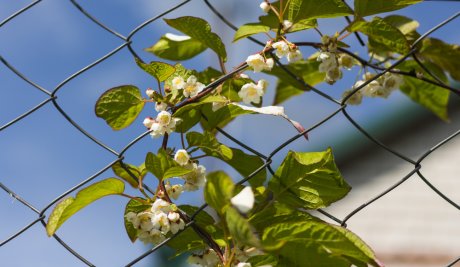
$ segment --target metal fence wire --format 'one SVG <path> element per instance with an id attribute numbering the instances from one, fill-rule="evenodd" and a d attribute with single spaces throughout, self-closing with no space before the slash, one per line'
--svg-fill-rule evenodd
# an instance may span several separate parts
<path id="1" fill-rule="evenodd" d="M 164 12 L 146 21 L 134 29 L 126 36 L 119 33 L 102 23 L 88 12 L 76 0 L 70 0 L 73 6 L 90 20 L 111 34 L 120 39 L 121 43 L 118 47 L 97 60 L 68 77 L 52 90 L 45 89 L 35 83 L 13 66 L 0 54 L 0 60 L 6 67 L 23 80 L 47 96 L 47 98 L 28 111 L 0 127 L 0 132 L 5 131 L 11 126 L 46 106 L 52 105 L 66 120 L 82 134 L 112 154 L 114 158 L 112 162 L 102 168 L 93 175 L 84 179 L 78 184 L 66 191 L 49 203 L 43 209 L 38 208 L 0 182 L 0 186 L 5 192 L 31 210 L 36 214 L 36 218 L 0 243 L 0 248 L 20 236 L 34 225 L 40 223 L 45 226 L 46 212 L 55 204 L 70 194 L 78 190 L 93 180 L 117 162 L 123 162 L 125 153 L 136 143 L 146 136 L 149 132 L 144 133 L 130 142 L 121 150 L 117 151 L 98 140 L 72 119 L 64 110 L 57 101 L 59 91 L 70 81 L 104 61 L 108 59 L 123 49 L 127 49 L 135 57 L 140 58 L 132 47 L 133 37 L 143 28 L 173 11 L 187 5 L 192 0 L 186 0 Z M 323 210 L 318 210 L 334 222 L 339 224 L 343 227 L 347 227 L 347 221 L 362 210 L 404 183 L 411 177 L 416 175 L 432 190 L 439 196 L 460 212 L 460 206 L 444 194 L 424 177 L 422 163 L 432 153 L 460 134 L 460 129 L 445 139 L 440 141 L 417 159 L 412 159 L 396 150 L 391 148 L 370 134 L 348 113 L 346 101 L 351 95 L 342 100 L 338 100 L 304 82 L 302 78 L 293 73 L 273 57 L 279 67 L 299 82 L 299 87 L 313 92 L 335 104 L 337 108 L 333 112 L 311 127 L 278 145 L 267 155 L 261 153 L 233 137 L 222 129 L 216 129 L 222 134 L 240 146 L 264 159 L 265 163 L 250 175 L 239 182 L 241 184 L 249 180 L 262 170 L 267 169 L 270 173 L 275 174 L 271 167 L 272 159 L 279 151 L 305 134 L 322 125 L 339 114 L 343 114 L 348 121 L 367 138 L 399 159 L 412 165 L 412 170 L 390 187 L 383 190 L 377 195 L 361 204 L 341 219 Z M 440 23 L 425 33 L 412 44 L 410 52 L 405 55 L 388 68 L 373 65 L 344 49 L 340 48 L 341 52 L 349 54 L 365 65 L 380 71 L 377 75 L 354 90 L 353 94 L 381 76 L 388 72 L 400 73 L 416 77 L 414 73 L 404 73 L 394 68 L 410 56 L 417 61 L 423 69 L 428 70 L 416 56 L 417 44 L 432 33 L 460 16 L 460 11 L 451 17 Z M 125 265 L 126 266 L 133 266 L 147 256 L 153 253 L 163 246 L 170 240 L 179 236 L 181 231 L 155 246 Z M 96 266 L 76 251 L 56 234 L 52 237 L 69 252 L 79 259 L 83 263 L 88 266 Z M 15 19 L 41 2 L 43 0 L 36 0 L 13 14 L 0 23 L 0 28 L 7 26 L 9 22 Z M 442 87 L 460 97 L 460 91 L 444 83 L 430 73 L 430 77 L 418 77 L 432 84 Z M 207 0 L 203 0 L 207 7 L 220 19 L 233 30 L 238 29 Z M 205 90 L 212 90 L 242 68 L 240 68 L 211 83 Z M 189 219 L 186 228 L 194 226 L 194 217 L 207 206 L 203 205 L 195 214 L 186 215 Z M 320 43 L 297 43 L 298 46 L 306 45 L 319 48 Z M 447 266 L 453 266 L 460 261 L 460 257 L 452 260 Z M 263 47 L 265 44 L 253 38 L 248 38 Z M 361 44 L 365 45 L 359 35 L 355 34 Z"/>

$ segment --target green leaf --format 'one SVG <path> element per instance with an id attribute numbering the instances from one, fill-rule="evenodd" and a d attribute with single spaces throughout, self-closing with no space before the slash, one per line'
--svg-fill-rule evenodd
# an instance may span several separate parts
<path id="1" fill-rule="evenodd" d="M 207 246 L 207 245 L 199 235 L 191 228 L 187 228 L 179 234 L 179 236 L 168 241 L 167 246 L 170 247 L 175 250 L 174 256 L 177 256 L 182 254 L 186 252 L 197 250 L 204 250 Z"/>
<path id="2" fill-rule="evenodd" d="M 391 15 L 384 18 L 383 19 L 384 21 L 397 28 L 405 35 L 407 35 L 415 31 L 419 27 L 419 23 L 416 21 L 410 18 L 404 16 L 398 15 Z"/>
<path id="3" fill-rule="evenodd" d="M 352 263 L 358 266 L 367 266 L 366 263 L 375 266 L 381 266 L 376 258 L 374 253 L 361 239 L 351 232 L 346 229 L 333 225 L 327 223 L 307 213 L 289 208 L 284 205 L 275 202 L 273 205 L 267 207 L 252 218 L 251 223 L 256 226 L 259 231 L 262 231 L 261 237 L 263 247 L 270 248 L 274 248 L 280 259 L 279 266 L 301 266 L 314 267 L 345 266 L 349 267 Z"/>
<path id="4" fill-rule="evenodd" d="M 329 18 L 349 15 L 354 13 L 342 0 L 324 0 L 320 1 L 314 0 L 290 0 L 288 10 L 288 15 L 287 19 L 294 23 L 298 21 L 303 19 L 324 18 Z"/>
<path id="5" fill-rule="evenodd" d="M 205 46 L 213 50 L 225 61 L 227 60 L 227 55 L 225 47 L 222 41 L 219 36 L 211 31 L 211 26 L 204 20 L 200 18 L 190 16 L 186 16 L 173 19 L 164 19 L 166 23 L 170 26 L 183 33 L 189 36 L 193 39 L 201 42 Z"/>
<path id="6" fill-rule="evenodd" d="M 400 87 L 400 90 L 414 101 L 418 103 L 431 111 L 440 118 L 447 121 L 448 119 L 448 114 L 447 110 L 450 93 L 447 89 L 422 81 L 418 79 L 406 76 L 403 76 L 404 82 Z M 423 74 L 424 77 L 431 78 L 414 60 L 410 60 L 402 63 L 398 66 L 399 69 L 411 72 L 417 72 Z M 424 65 L 434 74 L 443 81 L 447 83 L 447 78 L 441 69 L 435 65 L 425 61 Z"/>
<path id="7" fill-rule="evenodd" d="M 208 67 L 208 68 L 196 74 L 197 80 L 204 84 L 208 84 L 220 77 L 223 76 L 223 73 L 211 67 Z"/>
<path id="8" fill-rule="evenodd" d="M 234 238 L 241 245 L 255 246 L 259 246 L 259 241 L 255 235 L 250 224 L 247 219 L 240 215 L 238 211 L 232 207 L 228 207 L 225 211 L 225 218 L 228 229 L 232 238 Z"/>
<path id="9" fill-rule="evenodd" d="M 137 188 L 139 184 L 139 181 L 143 179 L 146 175 L 146 171 L 144 167 L 138 167 L 130 164 L 124 163 L 123 163 L 125 168 L 124 168 L 123 167 L 121 162 L 116 162 L 112 167 L 113 172 L 119 177 L 129 183 L 132 187 Z M 127 169 L 135 176 L 135 178 L 130 175 L 125 169 L 126 168 Z"/>
<path id="10" fill-rule="evenodd" d="M 178 36 L 170 34 L 166 34 L 160 38 L 160 39 L 157 43 L 150 47 L 145 49 L 145 51 L 150 52 L 161 58 L 176 61 L 186 60 L 192 58 L 208 48 L 201 42 L 199 40 L 193 39 L 187 36 Z"/>
<path id="11" fill-rule="evenodd" d="M 233 195 L 234 184 L 232 180 L 225 172 L 222 171 L 212 172 L 207 175 L 207 180 L 205 185 L 204 192 L 205 201 L 221 215 L 225 215 L 225 211 L 228 207 L 230 203 L 230 199 L 234 196 Z"/>
<path id="12" fill-rule="evenodd" d="M 255 155 L 249 155 L 243 152 L 242 150 L 234 148 L 230 148 L 220 143 L 211 133 L 207 132 L 203 134 L 196 132 L 190 132 L 185 136 L 190 147 L 199 147 L 206 155 L 218 158 L 231 166 L 244 177 L 247 177 L 264 164 L 264 161 L 259 157 Z M 266 179 L 266 169 L 263 169 L 248 181 L 255 188 L 263 184 Z"/>
<path id="13" fill-rule="evenodd" d="M 49 217 L 46 227 L 48 236 L 52 236 L 65 221 L 77 212 L 100 198 L 110 195 L 121 194 L 124 192 L 124 184 L 122 181 L 115 178 L 109 178 L 93 184 L 79 191 L 75 197 L 76 198 L 70 197 L 63 200 L 55 207 Z"/>
<path id="14" fill-rule="evenodd" d="M 380 13 L 388 12 L 400 9 L 417 3 L 422 2 L 422 0 L 354 0 L 354 6 L 355 12 L 357 16 L 363 17 Z"/>
<path id="15" fill-rule="evenodd" d="M 175 68 L 172 66 L 166 63 L 153 61 L 147 64 L 143 62 L 139 59 L 135 58 L 136 64 L 146 72 L 156 78 L 159 82 L 163 82 L 164 81 L 168 78 L 174 73 L 175 73 Z"/>
<path id="16" fill-rule="evenodd" d="M 460 82 L 460 46 L 446 43 L 438 39 L 434 38 L 428 38 L 423 41 L 422 46 L 420 53 L 421 56 L 429 61 L 434 63 L 442 68 L 449 73 L 452 78 Z"/>
<path id="17" fill-rule="evenodd" d="M 130 212 L 139 213 L 147 210 L 151 208 L 151 205 L 146 204 L 142 201 L 138 199 L 131 199 L 127 204 L 125 208 L 124 215 L 124 221 L 125 229 L 129 238 L 131 242 L 135 242 L 137 238 L 137 230 L 130 221 L 127 220 L 126 215 Z"/>
<path id="18" fill-rule="evenodd" d="M 302 88 L 302 85 L 295 79 L 289 75 L 282 69 L 278 66 L 275 66 L 271 72 L 265 72 L 268 74 L 278 77 L 275 97 L 273 105 L 277 105 L 287 100 L 292 97 L 303 93 L 309 90 L 308 88 Z M 314 86 L 324 81 L 325 73 L 319 72 L 319 64 L 321 63 L 316 60 L 302 60 L 285 66 L 286 68 L 297 76 L 302 78 L 304 82 L 312 86 Z"/>
<path id="19" fill-rule="evenodd" d="M 233 42 L 235 42 L 239 40 L 250 36 L 255 34 L 262 33 L 266 33 L 270 31 L 270 27 L 259 23 L 250 23 L 240 26 L 238 29 L 235 33 L 233 40 Z"/>
<path id="20" fill-rule="evenodd" d="M 276 200 L 294 207 L 301 207 L 311 209 L 316 209 L 325 207 L 342 198 L 349 192 L 351 188 L 344 180 L 335 164 L 331 149 L 321 152 L 296 152 L 290 151 L 270 181 L 268 187 L 274 194 Z"/>
<path id="21" fill-rule="evenodd" d="M 206 211 L 202 210 L 194 217 L 195 224 L 203 228 L 206 228 L 210 226 L 214 228 L 215 230 L 215 221 L 211 215 L 209 215 Z M 192 216 L 197 210 L 198 212 L 198 207 L 193 206 L 189 205 L 181 205 L 177 207 L 184 212 L 189 216 Z M 214 232 L 212 231 L 207 231 L 210 232 Z"/>
<path id="22" fill-rule="evenodd" d="M 188 169 L 181 166 L 176 162 L 161 148 L 156 155 L 150 152 L 147 154 L 145 162 L 146 169 L 157 177 L 161 181 L 173 177 L 178 177 L 190 173 L 193 169 Z"/>
<path id="23" fill-rule="evenodd" d="M 397 28 L 388 23 L 384 20 L 378 17 L 374 17 L 371 22 L 357 21 L 350 26 L 350 31 L 359 31 L 367 35 L 371 44 L 377 44 L 386 48 L 387 50 L 396 52 L 400 54 L 405 54 L 409 52 L 410 46 L 404 34 Z"/>
<path id="24" fill-rule="evenodd" d="M 247 261 L 247 262 L 251 264 L 251 267 L 265 266 L 269 265 L 274 266 L 279 266 L 278 264 L 278 260 L 276 256 L 268 254 L 264 254 L 262 255 L 258 255 L 250 257 Z"/>
<path id="25" fill-rule="evenodd" d="M 144 102 L 141 96 L 141 94 L 138 88 L 132 85 L 123 85 L 110 89 L 102 94 L 96 103 L 95 110 L 96 116 L 104 119 L 111 128 L 115 130 L 120 130 L 130 125 L 135 120 L 142 110 L 144 106 Z"/>

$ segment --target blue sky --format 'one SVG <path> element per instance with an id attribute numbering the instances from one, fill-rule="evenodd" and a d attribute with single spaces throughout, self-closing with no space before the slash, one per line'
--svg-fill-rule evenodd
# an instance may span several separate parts
<path id="1" fill-rule="evenodd" d="M 0 133 L 0 181 L 40 210 L 63 192 L 95 173 L 115 159 L 113 155 L 102 149 L 80 133 L 59 114 L 52 104 L 48 103 L 36 112 Z M 122 41 L 100 28 L 76 10 L 70 1 L 45 0 L 0 28 L 0 55 L 28 78 L 50 91 L 69 76 L 121 45 Z M 141 123 L 143 117 L 153 114 L 153 106 L 148 106 L 138 120 L 128 129 L 115 132 L 94 115 L 94 103 L 106 89 L 123 84 L 133 84 L 142 89 L 155 85 L 154 80 L 136 66 L 130 52 L 125 48 L 110 58 L 66 84 L 59 92 L 57 102 L 77 123 L 104 143 L 118 151 L 145 130 Z M 118 197 L 108 197 L 83 210 L 65 223 L 58 233 L 73 248 L 98 266 L 119 266 L 125 264 L 142 253 L 147 248 L 139 243 L 131 244 L 124 232 L 122 215 L 126 199 Z M 47 237 L 41 224 L 37 224 L 19 237 L 0 248 L 0 257 L 4 266 L 83 266 L 80 262 L 52 239 Z M 79 1 L 81 5 L 97 18 L 125 36 L 138 25 L 181 1 Z M 265 153 L 270 152 L 274 147 L 296 133 L 283 119 L 259 116 L 248 116 L 237 120 L 227 128 L 229 132 Z M 44 100 L 47 96 L 23 81 L 0 63 L 0 127 Z M 208 10 L 202 1 L 193 1 L 166 18 L 173 18 L 185 15 L 199 16 L 208 20 L 226 43 L 229 56 L 228 68 L 238 65 L 251 53 L 258 51 L 258 47 L 245 40 L 231 45 L 233 33 Z M 304 150 L 323 149 L 327 146 L 338 146 L 344 137 L 359 136 L 355 129 L 340 115 L 310 134 L 311 141 L 298 140 L 279 153 L 278 162 L 288 149 Z M 419 112 L 423 110 L 398 92 L 385 101 L 380 99 L 366 100 L 361 106 L 348 109 L 355 119 L 371 128 L 382 119 L 403 108 L 410 107 Z M 287 102 L 285 106 L 288 115 L 308 128 L 337 107 L 314 94 L 308 93 Z M 0 210 L 3 214 L 0 229 L 0 241 L 6 238 L 36 218 L 35 214 L 2 191 L 0 195 Z M 419 31 L 423 32 L 459 10 L 459 4 L 426 2 L 398 12 L 421 21 Z M 211 1 L 237 25 L 255 20 L 259 14 L 258 1 Z M 154 44 L 164 32 L 175 32 L 160 20 L 139 31 L 133 39 L 133 48 L 146 60 L 157 60 L 154 56 L 142 50 Z M 126 153 L 126 161 L 137 164 L 143 161 L 146 151 L 156 151 L 160 141 L 146 137 Z M 320 89 L 338 98 L 345 88 L 349 88 L 357 76 L 355 71 L 346 74 L 345 78 L 334 86 L 322 85 Z M 201 70 L 210 65 L 217 67 L 215 55 L 208 51 L 194 59 L 184 62 L 185 67 Z M 31 2 L 22 0 L 0 0 L 0 21 Z M 457 20 L 433 35 L 452 43 L 459 43 Z M 343 19 L 320 20 L 321 31 L 332 34 L 344 24 Z M 299 40 L 319 40 L 313 31 L 295 37 Z M 191 201 L 198 205 L 201 201 L 201 193 L 194 193 L 181 201 Z M 215 161 L 204 161 L 210 171 L 220 167 Z M 272 84 L 265 99 L 269 104 L 273 96 L 274 83 L 271 79 Z M 363 55 L 351 35 L 347 41 Z M 111 177 L 112 173 L 108 170 L 97 179 Z M 148 266 L 150 261 L 144 260 L 136 266 Z M 304 55 L 315 51 L 306 49 Z M 232 144 L 222 137 L 222 142 Z"/>

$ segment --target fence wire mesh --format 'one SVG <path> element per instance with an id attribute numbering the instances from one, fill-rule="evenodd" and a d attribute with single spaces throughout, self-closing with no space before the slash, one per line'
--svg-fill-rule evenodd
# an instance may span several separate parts
<path id="1" fill-rule="evenodd" d="M 343 114 L 346 119 L 364 136 L 402 161 L 410 164 L 412 168 L 407 174 L 392 185 L 355 208 L 344 217 L 340 218 L 324 210 L 318 210 L 333 222 L 339 224 L 343 227 L 347 227 L 347 221 L 361 211 L 401 185 L 414 176 L 418 176 L 427 186 L 456 210 L 460 212 L 460 206 L 429 181 L 423 174 L 422 162 L 436 150 L 443 146 L 460 134 L 460 129 L 430 148 L 418 158 L 413 159 L 390 147 L 371 134 L 354 119 L 347 110 L 347 99 L 368 84 L 386 73 L 391 72 L 418 78 L 451 91 L 455 95 L 460 96 L 459 90 L 442 82 L 435 74 L 431 73 L 416 56 L 417 44 L 431 34 L 460 16 L 460 12 L 457 13 L 432 28 L 421 36 L 412 44 L 410 52 L 405 55 L 389 67 L 375 65 L 343 48 L 338 48 L 341 52 L 346 53 L 358 60 L 361 64 L 381 72 L 357 88 L 349 95 L 342 100 L 338 100 L 308 84 L 301 78 L 292 72 L 273 56 L 277 65 L 293 78 L 297 80 L 301 89 L 313 92 L 335 105 L 336 109 L 321 120 L 304 131 L 293 136 L 284 142 L 274 147 L 270 153 L 266 154 L 260 153 L 248 144 L 244 143 L 222 129 L 216 128 L 219 132 L 241 147 L 264 159 L 265 163 L 250 175 L 237 183 L 242 184 L 246 182 L 262 170 L 266 169 L 274 176 L 274 171 L 271 166 L 273 157 L 281 150 L 298 139 L 324 124 L 339 114 Z M 46 225 L 46 212 L 54 205 L 67 196 L 76 191 L 95 179 L 118 162 L 123 163 L 126 152 L 135 144 L 148 135 L 148 131 L 135 138 L 119 151 L 103 143 L 77 123 L 65 111 L 57 101 L 60 90 L 64 90 L 67 83 L 123 50 L 128 50 L 134 57 L 139 58 L 132 46 L 134 37 L 140 30 L 177 9 L 187 6 L 192 0 L 184 1 L 164 12 L 147 20 L 133 29 L 128 35 L 124 36 L 101 22 L 84 8 L 76 0 L 70 0 L 71 4 L 80 12 L 95 24 L 120 40 L 120 45 L 100 58 L 66 78 L 54 88 L 48 89 L 42 87 L 30 79 L 8 61 L 6 56 L 0 55 L 0 60 L 7 68 L 21 79 L 46 95 L 46 99 L 4 125 L 0 125 L 0 133 L 37 111 L 51 105 L 61 114 L 63 118 L 84 136 L 113 155 L 113 161 L 108 164 L 92 175 L 64 192 L 42 208 L 38 208 L 0 181 L 0 187 L 8 194 L 36 214 L 37 217 L 2 241 L 0 247 L 4 246 L 13 241 L 36 224 Z M 397 66 L 411 56 L 429 75 L 429 77 L 416 77 L 416 74 L 397 70 Z M 52 237 L 63 247 L 87 266 L 96 266 L 56 234 Z M 180 236 L 180 232 L 173 235 L 124 265 L 133 266 L 166 244 L 172 239 Z M 37 0 L 24 7 L 0 22 L 0 28 L 7 27 L 9 23 L 39 4 L 43 0 Z M 204 92 L 214 89 L 234 74 L 242 70 L 247 65 L 243 65 L 208 85 Z M 205 5 L 221 20 L 233 30 L 238 28 L 234 25 L 207 0 L 204 0 Z M 188 221 L 185 229 L 191 227 L 198 231 L 194 226 L 195 218 L 207 205 L 203 205 L 193 214 L 186 214 Z M 295 45 L 320 48 L 320 43 L 300 42 Z M 446 266 L 453 266 L 460 262 L 460 257 L 451 260 Z M 264 47 L 264 43 L 250 37 L 251 41 Z M 358 33 L 354 35 L 364 47 L 364 44 Z M 350 22 L 348 16 L 346 21 Z"/>

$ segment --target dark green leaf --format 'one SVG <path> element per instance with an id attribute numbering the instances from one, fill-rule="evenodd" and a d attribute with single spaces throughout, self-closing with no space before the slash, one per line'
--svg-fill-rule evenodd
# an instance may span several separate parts
<path id="1" fill-rule="evenodd" d="M 211 49 L 217 53 L 225 62 L 227 58 L 227 55 L 225 47 L 222 41 L 219 36 L 211 31 L 211 26 L 204 20 L 200 18 L 190 16 L 186 16 L 173 19 L 165 19 L 166 23 L 172 27 L 191 37 L 193 39 L 201 42 L 205 46 Z"/>
<path id="2" fill-rule="evenodd" d="M 211 67 L 208 67 L 208 68 L 196 74 L 197 80 L 204 84 L 208 84 L 220 77 L 223 76 L 223 73 Z"/>
<path id="3" fill-rule="evenodd" d="M 230 204 L 230 200 L 233 195 L 234 184 L 232 180 L 226 173 L 221 171 L 212 172 L 207 175 L 207 179 L 204 191 L 205 201 L 221 215 L 224 215 L 226 210 Z"/>
<path id="4" fill-rule="evenodd" d="M 137 117 L 144 107 L 144 102 L 141 96 L 141 94 L 138 88 L 132 85 L 125 85 L 110 89 L 102 94 L 96 103 L 95 110 L 96 116 L 104 119 L 111 128 L 115 130 L 120 130 L 130 125 Z"/>
<path id="5" fill-rule="evenodd" d="M 156 78 L 159 82 L 163 82 L 164 81 L 168 78 L 175 72 L 175 68 L 172 66 L 166 63 L 153 61 L 147 64 L 142 62 L 142 61 L 137 58 L 135 58 L 137 65 L 141 68 L 146 72 Z"/>
<path id="6" fill-rule="evenodd" d="M 177 61 L 186 60 L 192 58 L 208 48 L 198 40 L 191 38 L 187 36 L 182 36 L 178 37 L 170 34 L 165 34 L 167 35 L 162 36 L 158 42 L 150 48 L 146 48 L 145 50 L 152 53 L 161 58 L 171 60 Z"/>
<path id="7" fill-rule="evenodd" d="M 324 0 L 320 1 L 314 0 L 290 0 L 288 10 L 288 15 L 287 19 L 294 23 L 300 20 L 304 19 L 325 18 L 329 18 L 349 15 L 354 12 L 348 7 L 346 3 L 341 0 Z"/>
<path id="8" fill-rule="evenodd" d="M 127 204 L 125 208 L 124 217 L 124 221 L 125 229 L 131 242 L 135 242 L 137 238 L 137 229 L 134 228 L 133 224 L 126 219 L 126 215 L 130 212 L 139 213 L 147 210 L 151 208 L 151 205 L 146 204 L 146 202 L 144 202 L 138 199 L 131 199 Z"/>
<path id="9" fill-rule="evenodd" d="M 301 207 L 311 209 L 316 209 L 325 207 L 342 198 L 349 192 L 351 188 L 344 180 L 335 164 L 331 149 L 323 152 L 296 152 L 290 151 L 270 181 L 268 187 L 274 194 L 276 200 L 294 207 Z"/>
<path id="10" fill-rule="evenodd" d="M 122 181 L 115 178 L 109 178 L 93 184 L 79 191 L 75 197 L 70 197 L 63 200 L 58 204 L 56 206 L 50 215 L 46 227 L 47 232 L 48 236 L 52 236 L 61 225 L 69 218 L 80 210 L 87 206 L 93 202 L 101 198 L 109 195 L 122 194 L 124 191 L 124 184 Z"/>
<path id="11" fill-rule="evenodd" d="M 369 37 L 371 43 L 377 44 L 384 47 L 389 51 L 393 51 L 401 54 L 405 54 L 409 52 L 410 46 L 404 34 L 397 28 L 388 23 L 384 20 L 378 17 L 374 17 L 371 22 L 357 21 L 351 25 L 350 30 L 353 31 L 359 31 L 365 34 Z"/>
<path id="12" fill-rule="evenodd" d="M 354 3 L 355 12 L 357 16 L 363 17 L 380 13 L 388 12 L 400 9 L 416 3 L 422 2 L 422 0 L 355 0 Z"/>
<path id="13" fill-rule="evenodd" d="M 181 176 L 191 172 L 193 169 L 188 169 L 181 166 L 176 162 L 162 149 L 160 149 L 157 155 L 153 154 L 154 153 L 149 152 L 146 157 L 145 163 L 147 170 L 153 174 L 161 181 L 168 178 Z"/>
<path id="14" fill-rule="evenodd" d="M 242 150 L 234 148 L 230 148 L 220 143 L 211 133 L 207 132 L 203 134 L 196 132 L 189 132 L 186 136 L 189 146 L 196 147 L 200 147 L 202 151 L 208 155 L 220 159 L 228 164 L 238 171 L 242 176 L 246 177 L 250 175 L 264 164 L 263 160 L 259 157 L 255 155 L 249 155 L 243 152 Z M 248 181 L 254 188 L 263 184 L 266 179 L 266 170 L 264 168 Z"/>
<path id="15" fill-rule="evenodd" d="M 246 218 L 239 214 L 237 210 L 232 207 L 228 207 L 225 211 L 225 218 L 228 229 L 232 238 L 233 238 L 241 245 L 258 246 L 259 242 L 253 231 L 251 226 Z"/>
<path id="16" fill-rule="evenodd" d="M 251 264 L 251 267 L 265 266 L 269 265 L 274 266 L 279 266 L 278 264 L 278 260 L 276 256 L 268 254 L 264 254 L 262 255 L 258 255 L 250 257 L 247 261 L 247 262 Z"/>
<path id="17" fill-rule="evenodd" d="M 239 40 L 250 36 L 255 34 L 262 33 L 266 33 L 270 31 L 270 27 L 259 23 L 250 23 L 240 26 L 238 29 L 235 33 L 233 40 L 233 42 L 235 42 Z"/>
<path id="18" fill-rule="evenodd" d="M 448 115 L 447 110 L 450 93 L 447 89 L 407 76 L 404 76 L 404 83 L 400 86 L 400 90 L 414 101 L 427 108 L 440 118 L 444 120 L 448 120 Z M 411 72 L 417 72 L 423 75 L 424 77 L 433 79 L 414 61 L 410 60 L 404 62 L 398 66 L 399 69 Z M 434 74 L 443 81 L 447 83 L 447 78 L 441 69 L 435 65 L 425 61 L 424 65 Z"/>

